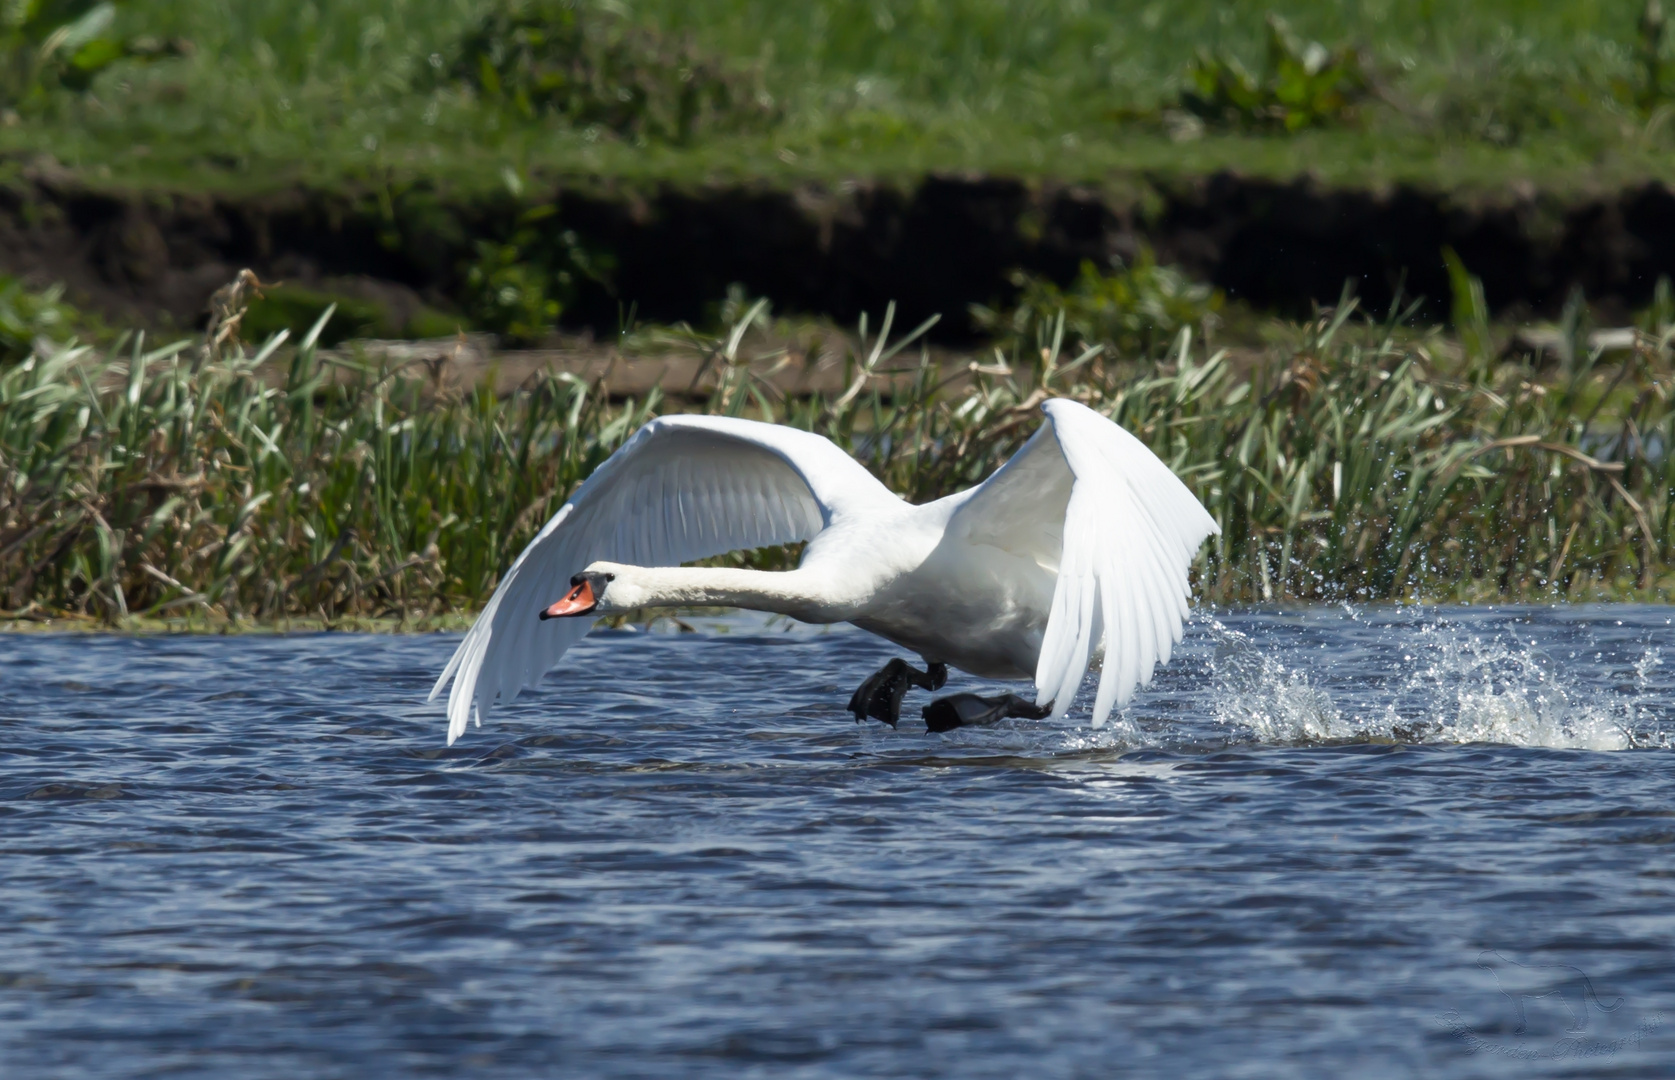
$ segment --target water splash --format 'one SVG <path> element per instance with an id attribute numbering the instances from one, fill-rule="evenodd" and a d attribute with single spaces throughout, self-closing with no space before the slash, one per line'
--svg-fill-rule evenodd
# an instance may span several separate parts
<path id="1" fill-rule="evenodd" d="M 1410 662 L 1414 664 L 1399 683 L 1396 700 L 1387 707 L 1386 724 L 1393 733 L 1405 726 L 1425 741 L 1502 743 L 1511 745 L 1619 750 L 1631 745 L 1622 708 L 1628 702 L 1611 700 L 1566 678 L 1563 666 L 1543 650 L 1505 633 L 1488 638 L 1444 623 L 1423 627 Z"/>
<path id="2" fill-rule="evenodd" d="M 1613 750 L 1652 744 L 1661 734 L 1635 732 L 1650 672 L 1662 660 L 1647 653 L 1637 670 L 1641 692 L 1628 695 L 1604 693 L 1569 677 L 1563 664 L 1506 628 L 1487 634 L 1443 618 L 1421 624 L 1372 628 L 1353 680 L 1334 697 L 1337 681 L 1332 670 L 1311 670 L 1307 651 L 1280 653 L 1213 619 L 1209 632 L 1215 643 L 1211 674 L 1216 686 L 1214 718 L 1223 725 L 1247 728 L 1256 741 L 1282 743 L 1357 741 L 1424 743 L 1496 743 L 1519 746 Z"/>
<path id="3" fill-rule="evenodd" d="M 936 754 L 970 758 L 1079 759 L 1102 761 L 1131 751 L 1202 752 L 1249 744 L 1285 746 L 1355 743 L 1454 745 L 1476 743 L 1601 751 L 1675 746 L 1675 677 L 1656 642 L 1667 639 L 1668 625 L 1637 612 L 1628 628 L 1610 609 L 1357 607 L 1346 603 L 1331 607 L 1196 615 L 1172 663 L 1157 670 L 1156 681 L 1100 730 L 1089 725 L 1097 675 L 1089 674 L 1069 715 L 1058 722 L 1015 720 L 938 735 L 929 743 L 917 718 L 905 716 L 900 732 L 868 732 L 866 749 L 881 754 L 922 754 L 930 744 Z M 1018 692 L 1018 683 L 960 685 L 980 693 Z"/>
<path id="4" fill-rule="evenodd" d="M 1213 718 L 1222 725 L 1242 725 L 1250 728 L 1259 742 L 1310 742 L 1354 739 L 1361 734 L 1356 725 L 1346 720 L 1327 692 L 1315 685 L 1308 673 L 1283 663 L 1275 653 L 1258 647 L 1249 636 L 1212 619 L 1210 630 L 1215 650 L 1210 669 L 1215 688 Z"/>
<path id="5" fill-rule="evenodd" d="M 1637 748 L 1656 748 L 1669 749 L 1674 744 L 1670 732 L 1661 728 L 1658 715 L 1650 703 L 1654 701 L 1658 689 L 1654 679 L 1655 672 L 1664 666 L 1663 649 L 1648 645 L 1635 662 L 1635 695 L 1631 710 L 1631 721 L 1627 726 L 1630 743 Z"/>

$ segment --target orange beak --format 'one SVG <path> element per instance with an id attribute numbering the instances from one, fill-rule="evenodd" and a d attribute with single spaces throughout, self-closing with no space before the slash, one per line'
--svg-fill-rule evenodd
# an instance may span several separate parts
<path id="1" fill-rule="evenodd" d="M 589 581 L 584 580 L 579 583 L 564 597 L 543 610 L 539 616 L 542 621 L 553 618 L 582 615 L 592 611 L 598 605 Z"/>

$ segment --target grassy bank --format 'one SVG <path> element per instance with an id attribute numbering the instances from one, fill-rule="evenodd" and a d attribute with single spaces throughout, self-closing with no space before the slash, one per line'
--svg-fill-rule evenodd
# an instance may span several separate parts
<path id="1" fill-rule="evenodd" d="M 639 0 L 632 4 L 410 0 L 321 3 L 132 0 L 117 7 L 105 63 L 84 73 L 61 61 L 0 104 L 0 147 L 18 165 L 43 152 L 95 182 L 241 190 L 301 182 L 373 184 L 419 177 L 463 187 L 536 183 L 542 175 L 645 179 L 913 177 L 933 170 L 972 170 L 1090 180 L 1136 170 L 1191 175 L 1222 168 L 1370 183 L 1404 179 L 1490 190 L 1516 177 L 1565 188 L 1667 175 L 1675 157 L 1675 43 L 1640 0 L 1563 0 L 1537 5 L 1491 0 L 1467 4 L 1303 1 L 1244 7 L 1199 0 L 1097 5 L 1018 0 L 777 4 L 759 0 Z M 547 68 L 518 67 L 513 24 L 488 18 L 492 10 L 541 11 L 547 27 L 572 16 L 593 29 Z M 1274 54 L 1267 15 L 1283 15 L 1293 35 L 1292 72 Z M 549 93 L 556 63 L 581 91 Z M 699 102 L 688 120 L 669 119 L 690 88 Z"/>
<path id="2" fill-rule="evenodd" d="M 1368 318 L 1351 300 L 1300 325 L 1253 319 L 1235 350 L 1205 342 L 1218 321 L 1214 294 L 1144 265 L 1118 276 L 1091 275 L 1068 293 L 1037 283 L 1018 310 L 993 316 L 995 352 L 935 363 L 886 319 L 855 336 L 843 393 L 785 400 L 761 376 L 753 345 L 766 317 L 762 306 L 731 306 L 733 326 L 686 339 L 709 358 L 717 383 L 704 408 L 793 424 L 832 437 L 905 497 L 926 500 L 979 481 L 1016 449 L 1041 421 L 1035 405 L 1049 393 L 1083 399 L 1145 439 L 1193 488 L 1224 529 L 1197 563 L 1198 590 L 1212 600 L 1671 598 L 1675 591 L 1675 354 L 1675 304 L 1666 288 L 1633 341 L 1591 345 L 1580 305 L 1538 356 L 1505 351 L 1473 281 L 1459 271 L 1454 337 L 1408 328 L 1397 314 Z M 167 618 L 202 624 L 456 619 L 484 602 L 505 567 L 571 489 L 662 405 L 658 398 L 613 402 L 605 387 L 550 374 L 501 399 L 484 389 L 459 394 L 427 369 L 378 369 L 319 354 L 318 325 L 292 350 L 277 338 L 259 349 L 122 341 L 109 351 L 42 347 L 0 371 L 0 599 L 11 620 L 72 617 L 114 624 Z M 772 566 L 785 552 L 751 557 Z"/>

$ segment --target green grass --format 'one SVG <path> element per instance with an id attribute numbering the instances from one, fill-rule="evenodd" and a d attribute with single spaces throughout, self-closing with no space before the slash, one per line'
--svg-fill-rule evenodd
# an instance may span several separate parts
<path id="1" fill-rule="evenodd" d="M 1399 318 L 1365 319 L 1349 302 L 1302 324 L 1264 323 L 1264 349 L 1215 349 L 1190 322 L 1138 356 L 1078 335 L 1126 325 L 1107 310 L 1172 286 L 1147 269 L 1122 289 L 1092 282 L 1073 294 L 1032 294 L 1074 317 L 1044 308 L 998 317 L 1010 333 L 1001 362 L 915 363 L 888 315 L 849 355 L 845 393 L 786 400 L 754 372 L 749 333 L 763 305 L 735 310 L 735 323 L 714 338 L 687 335 L 720 375 L 707 410 L 779 421 L 827 435 L 909 499 L 928 500 L 983 480 L 1042 422 L 1036 406 L 1048 393 L 1081 399 L 1138 434 L 1192 487 L 1223 529 L 1195 564 L 1199 594 L 1214 600 L 1290 600 L 1675 598 L 1675 305 L 1667 284 L 1636 348 L 1607 356 L 1580 346 L 1556 369 L 1503 357 L 1469 278 L 1459 284 L 1461 339 L 1408 328 Z M 462 395 L 412 373 L 320 359 L 318 323 L 272 378 L 260 373 L 282 343 L 212 357 L 190 342 L 152 349 L 136 337 L 99 354 L 84 346 L 39 351 L 0 370 L 0 602 L 11 620 L 77 618 L 131 626 L 177 617 L 199 625 L 384 620 L 411 626 L 458 618 L 483 603 L 514 556 L 574 487 L 661 406 L 658 398 L 612 403 L 597 386 L 550 374 L 503 399 L 482 388 Z M 785 551 L 733 557 L 777 566 Z M 1574 342 L 1587 340 L 1580 313 L 1565 327 Z"/>
<path id="2" fill-rule="evenodd" d="M 46 151 L 93 181 L 238 190 L 296 183 L 372 183 L 423 176 L 449 185 L 524 184 L 543 176 L 667 180 L 898 178 L 954 169 L 1091 180 L 1127 173 L 1193 175 L 1224 168 L 1284 177 L 1309 170 L 1327 180 L 1374 183 L 1408 180 L 1487 190 L 1520 176 L 1563 190 L 1668 174 L 1675 163 L 1675 102 L 1635 103 L 1637 0 L 1396 4 L 1390 0 L 1239 5 L 1193 0 L 1108 4 L 986 0 L 776 3 L 765 0 L 645 0 L 625 6 L 637 24 L 695 38 L 700 49 L 758 77 L 784 117 L 772 131 L 705 135 L 686 145 L 636 140 L 508 110 L 436 77 L 430 58 L 447 59 L 482 7 L 467 0 L 392 0 L 298 4 L 276 0 L 132 0 L 120 16 L 127 31 L 188 38 L 198 47 L 188 59 L 118 64 L 97 78 L 89 95 L 60 92 L 0 130 L 0 149 L 18 157 Z M 1363 45 L 1389 94 L 1366 109 L 1362 127 L 1273 136 L 1211 131 L 1192 142 L 1172 142 L 1158 112 L 1178 101 L 1195 53 L 1206 48 L 1261 68 L 1265 15 L 1272 9 L 1309 40 Z"/>

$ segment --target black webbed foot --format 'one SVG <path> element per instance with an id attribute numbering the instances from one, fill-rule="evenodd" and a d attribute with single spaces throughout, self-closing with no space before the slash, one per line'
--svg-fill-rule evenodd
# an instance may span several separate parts
<path id="1" fill-rule="evenodd" d="M 1005 718 L 1043 719 L 1051 715 L 1052 705 L 1038 706 L 1014 694 L 1008 694 L 985 698 L 972 693 L 960 693 L 936 699 L 921 710 L 929 732 L 943 733 L 964 726 L 975 726 L 991 724 Z"/>
<path id="2" fill-rule="evenodd" d="M 910 686 L 916 686 L 929 691 L 940 689 L 947 680 L 947 667 L 940 663 L 929 663 L 927 671 L 919 671 L 900 658 L 892 660 L 866 680 L 852 696 L 848 708 L 859 722 L 869 716 L 895 727 L 899 721 L 901 702 Z"/>

